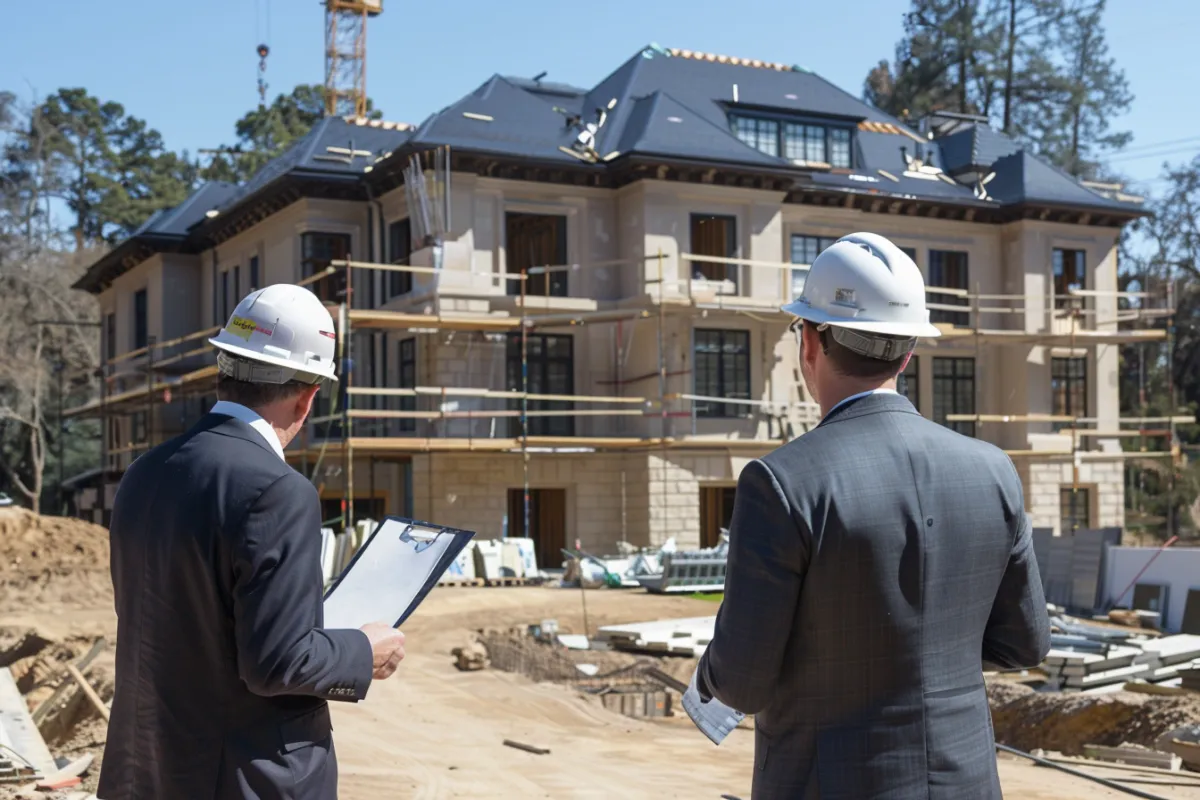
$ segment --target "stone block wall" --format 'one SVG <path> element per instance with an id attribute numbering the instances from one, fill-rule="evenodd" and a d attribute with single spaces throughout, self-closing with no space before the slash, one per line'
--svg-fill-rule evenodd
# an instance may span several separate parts
<path id="1" fill-rule="evenodd" d="M 1071 462 L 1030 463 L 1022 476 L 1026 486 L 1027 510 L 1035 527 L 1051 527 L 1061 536 L 1061 518 L 1060 491 L 1073 485 L 1073 468 Z M 1122 461 L 1105 461 L 1083 462 L 1079 469 L 1079 487 L 1090 489 L 1092 506 L 1089 512 L 1090 522 L 1093 527 L 1124 527 L 1124 473 Z"/>
<path id="2" fill-rule="evenodd" d="M 566 538 L 569 546 L 578 538 L 585 550 L 598 554 L 611 552 L 623 534 L 634 546 L 646 545 L 648 509 L 646 455 L 594 453 L 566 454 L 530 453 L 529 458 L 529 484 L 531 488 L 560 488 L 566 491 Z M 499 538 L 508 508 L 508 491 L 524 487 L 521 453 L 421 454 L 413 458 L 413 497 L 415 514 L 423 519 L 476 531 L 480 538 Z"/>

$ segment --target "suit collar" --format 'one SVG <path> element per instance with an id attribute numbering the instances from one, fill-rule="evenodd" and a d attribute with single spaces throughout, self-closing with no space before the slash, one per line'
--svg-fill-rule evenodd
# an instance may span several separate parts
<path id="1" fill-rule="evenodd" d="M 831 410 L 821 421 L 817 427 L 821 427 L 835 422 L 857 418 L 869 414 L 884 412 L 897 412 L 917 414 L 916 410 L 905 396 L 896 393 L 886 392 L 880 392 L 851 397 Z"/>
<path id="2" fill-rule="evenodd" d="M 189 434 L 189 438 L 199 433 L 207 432 L 244 440 L 261 448 L 275 457 L 279 455 L 267 442 L 263 436 L 243 421 L 224 414 L 210 412 L 198 421 Z"/>
<path id="3" fill-rule="evenodd" d="M 244 423 L 254 430 L 280 459 L 285 460 L 283 448 L 278 435 L 270 424 L 255 411 L 243 405 L 227 401 L 218 401 L 209 413 L 229 416 Z"/>

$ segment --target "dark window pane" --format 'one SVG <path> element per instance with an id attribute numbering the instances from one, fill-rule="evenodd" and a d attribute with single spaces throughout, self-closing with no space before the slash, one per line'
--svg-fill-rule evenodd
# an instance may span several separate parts
<path id="1" fill-rule="evenodd" d="M 251 292 L 261 287 L 260 284 L 260 269 L 258 256 L 252 256 L 249 262 L 249 279 L 250 283 L 249 288 Z"/>
<path id="2" fill-rule="evenodd" d="M 1072 289 L 1081 290 L 1087 286 L 1085 273 L 1086 257 L 1085 251 L 1081 250 L 1055 248 L 1052 252 L 1052 261 L 1055 301 L 1056 308 L 1065 308 L 1081 302 L 1081 298 L 1070 295 Z"/>
<path id="3" fill-rule="evenodd" d="M 390 223 L 388 234 L 388 261 L 392 264 L 410 265 L 411 253 L 411 224 L 409 218 Z M 413 274 L 408 272 L 386 272 L 385 277 L 386 287 L 385 302 L 395 297 L 412 291 Z"/>
<path id="4" fill-rule="evenodd" d="M 851 145 L 851 133 L 848 129 L 833 128 L 829 129 L 829 162 L 833 168 L 850 168 L 852 164 Z"/>
<path id="5" fill-rule="evenodd" d="M 147 289 L 139 289 L 134 296 L 134 318 L 133 323 L 134 336 L 133 349 L 138 349 L 148 346 L 148 324 Z"/>
<path id="6" fill-rule="evenodd" d="M 694 382 L 695 394 L 702 397 L 750 400 L 749 331 L 714 329 L 695 329 L 694 334 Z M 695 414 L 700 417 L 728 417 L 745 416 L 748 406 L 699 400 L 694 402 Z"/>
<path id="7" fill-rule="evenodd" d="M 1062 487 L 1060 491 L 1060 507 L 1061 533 L 1082 529 L 1087 529 L 1091 527 L 1090 522 L 1091 495 L 1089 489 L 1084 488 Z"/>
<path id="8" fill-rule="evenodd" d="M 1076 417 L 1087 417 L 1087 358 L 1051 358 L 1051 385 L 1054 415 L 1064 415 Z M 1070 423 L 1058 422 L 1053 425 L 1055 431 L 1070 427 Z"/>
<path id="9" fill-rule="evenodd" d="M 929 286 L 935 288 L 964 290 L 969 290 L 968 257 L 967 252 L 955 251 L 929 250 Z M 959 326 L 969 326 L 969 315 L 967 311 L 960 312 L 934 308 L 930 313 L 930 322 L 941 322 Z M 928 302 L 943 305 L 954 305 L 969 306 L 969 298 L 933 292 L 928 292 Z"/>
<path id="10" fill-rule="evenodd" d="M 314 232 L 308 232 L 301 235 L 301 278 L 308 278 L 329 267 L 333 260 L 350 260 L 351 238 L 349 234 L 341 234 Z M 327 303 L 340 302 L 345 292 L 346 282 L 346 270 L 340 269 L 334 273 L 307 286 L 320 298 Z"/>
<path id="11" fill-rule="evenodd" d="M 772 156 L 778 156 L 779 123 L 778 121 L 739 116 L 733 116 L 731 119 L 733 130 L 738 139 L 759 151 Z"/>
<path id="12" fill-rule="evenodd" d="M 416 353 L 416 338 L 409 338 L 399 342 L 397 367 L 398 371 L 397 383 L 399 388 L 410 389 L 414 388 L 417 384 Z M 401 396 L 397 405 L 399 411 L 412 412 L 417 410 L 417 398 L 413 396 Z M 400 419 L 396 428 L 401 433 L 407 433 L 414 432 L 417 428 L 417 420 L 413 418 Z"/>
<path id="13" fill-rule="evenodd" d="M 569 395 L 574 393 L 573 376 L 573 340 L 571 336 L 543 334 L 527 334 L 525 366 L 527 373 L 527 391 L 532 394 Z M 554 416 L 529 416 L 527 420 L 529 436 L 575 436 L 574 416 L 565 415 Z M 509 334 L 507 341 L 506 371 L 509 391 L 522 391 L 522 342 L 520 334 Z M 528 400 L 527 411 L 568 411 L 574 408 L 573 402 L 554 400 Z M 509 418 L 509 435 L 516 438 L 522 435 L 520 417 Z M 519 411 L 523 405 L 519 398 L 509 402 L 510 409 Z"/>
<path id="14" fill-rule="evenodd" d="M 954 414 L 975 414 L 975 364 L 973 358 L 960 358 L 934 357 L 933 361 L 933 420 L 965 435 L 975 436 L 975 423 L 971 421 L 948 421 L 947 416 Z"/>
<path id="15" fill-rule="evenodd" d="M 505 245 L 507 273 L 514 274 L 537 268 L 555 268 L 549 272 L 542 271 L 527 276 L 525 294 L 559 297 L 568 297 L 568 273 L 564 270 L 568 259 L 567 236 L 567 220 L 566 216 L 508 212 L 505 219 L 506 231 Z M 520 281 L 506 279 L 506 291 L 511 295 L 521 295 Z"/>
<path id="16" fill-rule="evenodd" d="M 735 258 L 737 254 L 736 221 L 734 217 L 699 214 L 692 214 L 690 225 L 690 248 L 693 255 L 723 258 Z M 738 282 L 738 267 L 734 264 L 718 262 L 691 261 L 690 266 L 693 280 L 730 281 L 736 294 Z"/>
<path id="17" fill-rule="evenodd" d="M 809 267 L 814 262 L 819 254 L 834 243 L 837 239 L 801 234 L 793 234 L 791 238 L 791 262 Z M 792 271 L 792 298 L 799 298 L 802 294 L 805 281 L 808 273 L 808 269 L 797 269 Z"/>

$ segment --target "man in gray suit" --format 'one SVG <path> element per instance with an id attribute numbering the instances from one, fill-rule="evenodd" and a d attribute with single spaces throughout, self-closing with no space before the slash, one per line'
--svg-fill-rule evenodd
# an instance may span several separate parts
<path id="1" fill-rule="evenodd" d="M 923 280 L 913 260 L 878 234 L 860 233 L 843 237 L 814 260 L 801 298 L 784 309 L 794 315 L 805 382 L 825 415 L 818 427 L 745 467 L 738 480 L 725 592 L 712 643 L 699 663 L 696 683 L 701 695 L 755 716 L 754 800 L 982 799 L 1001 798 L 982 660 L 1013 668 L 1037 665 L 1049 650 L 1049 623 L 1019 477 L 1005 452 L 925 419 L 894 388 L 919 338 L 940 334 L 928 321 Z"/>

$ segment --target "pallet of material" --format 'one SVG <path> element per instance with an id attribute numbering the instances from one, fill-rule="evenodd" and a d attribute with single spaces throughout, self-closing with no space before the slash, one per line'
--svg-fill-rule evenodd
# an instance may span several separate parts
<path id="1" fill-rule="evenodd" d="M 711 641 L 715 626 L 715 616 L 707 617 L 660 620 L 632 624 L 603 626 L 597 632 L 596 639 L 608 642 L 613 649 L 637 652 L 650 652 L 699 657 Z"/>
<path id="2" fill-rule="evenodd" d="M 1182 689 L 1193 691 L 1200 692 L 1200 661 L 1194 663 L 1190 668 L 1178 670 L 1178 676 L 1181 680 L 1180 685 Z"/>
<path id="3" fill-rule="evenodd" d="M 485 585 L 483 579 L 477 578 L 460 578 L 456 579 L 444 578 L 437 583 L 437 587 L 477 587 Z"/>
<path id="4" fill-rule="evenodd" d="M 1139 747 L 1127 746 L 1113 747 L 1085 744 L 1083 748 L 1085 757 L 1096 760 L 1117 763 L 1174 771 L 1178 771 L 1182 764 L 1182 759 L 1175 754 Z"/>

